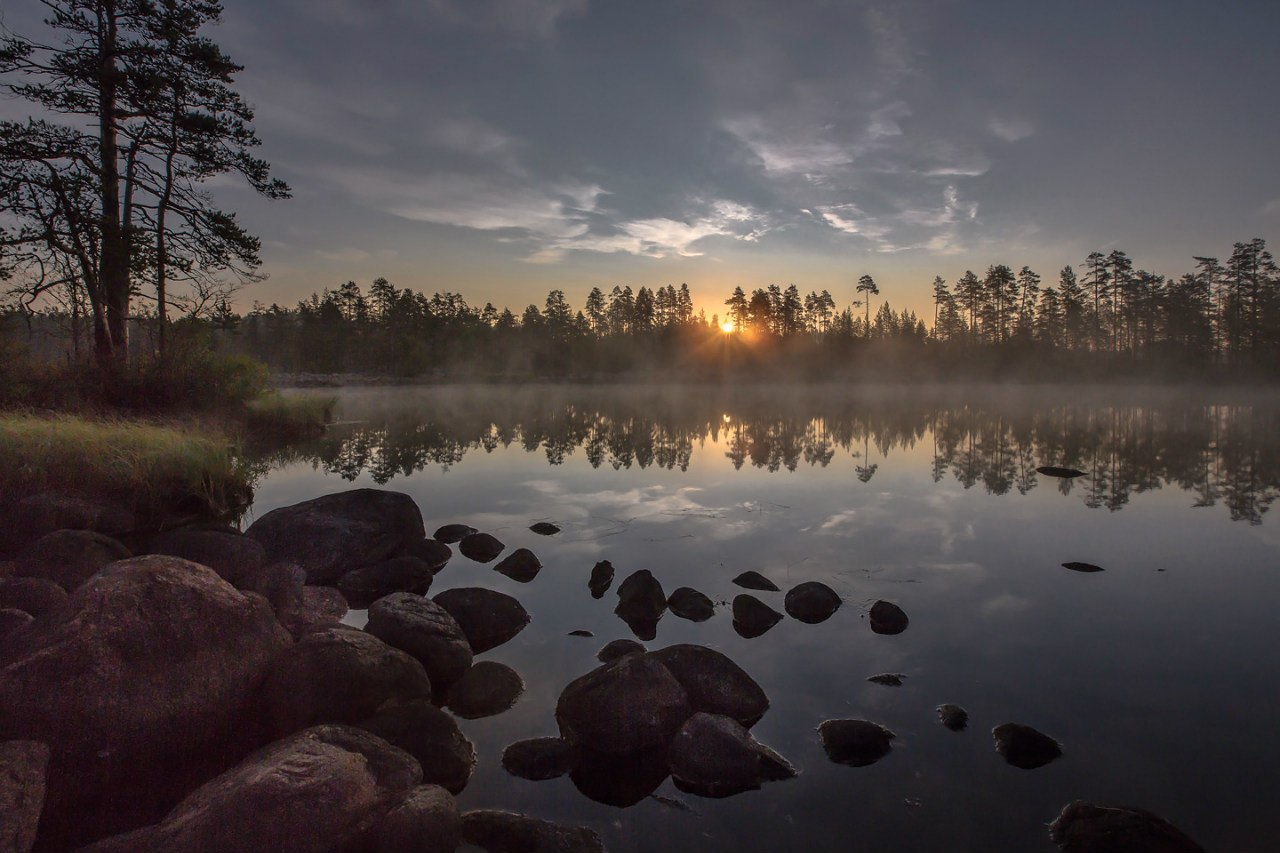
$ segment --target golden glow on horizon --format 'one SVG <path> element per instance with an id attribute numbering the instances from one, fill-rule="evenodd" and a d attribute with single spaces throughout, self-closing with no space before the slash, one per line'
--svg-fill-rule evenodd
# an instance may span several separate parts
<path id="1" fill-rule="evenodd" d="M 727 334 L 733 332 L 734 327 L 732 322 L 725 322 L 720 325 L 721 331 Z"/>

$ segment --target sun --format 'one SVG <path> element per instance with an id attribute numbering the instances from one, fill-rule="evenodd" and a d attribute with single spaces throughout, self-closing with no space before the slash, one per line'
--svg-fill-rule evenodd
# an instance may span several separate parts
<path id="1" fill-rule="evenodd" d="M 722 323 L 720 327 L 723 332 L 727 334 L 733 332 L 734 326 L 732 322 L 726 322 Z"/>

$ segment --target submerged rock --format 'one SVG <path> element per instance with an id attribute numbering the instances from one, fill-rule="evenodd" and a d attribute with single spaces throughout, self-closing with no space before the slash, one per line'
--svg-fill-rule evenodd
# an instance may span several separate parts
<path id="1" fill-rule="evenodd" d="M 610 561 L 604 560 L 596 563 L 592 570 L 588 584 L 589 589 L 593 598 L 600 599 L 609 588 L 614 578 L 614 569 Z"/>
<path id="2" fill-rule="evenodd" d="M 1051 762 L 1062 755 L 1060 744 L 1055 740 L 1028 726 L 1011 723 L 1007 723 L 995 727 L 992 731 L 996 749 L 1006 762 L 1022 769 L 1035 769 Z"/>
<path id="3" fill-rule="evenodd" d="M 443 569 L 452 556 L 452 549 L 446 544 L 438 539 L 424 538 L 413 543 L 405 551 L 403 556 L 415 557 L 422 560 L 429 565 L 433 573 L 437 573 Z"/>
<path id="4" fill-rule="evenodd" d="M 444 525 L 438 528 L 433 535 L 434 539 L 440 542 L 448 544 L 454 544 L 460 542 L 463 538 L 478 532 L 475 528 L 464 524 L 455 523 Z"/>
<path id="5" fill-rule="evenodd" d="M 423 785 L 413 790 L 378 823 L 376 833 L 376 853 L 403 853 L 408 850 L 417 853 L 453 853 L 462 844 L 462 823 L 454 798 L 451 793 L 436 785 Z"/>
<path id="6" fill-rule="evenodd" d="M 819 727 L 818 731 L 828 758 L 836 763 L 857 767 L 873 764 L 891 751 L 891 742 L 896 734 L 882 726 L 865 720 L 836 719 L 823 722 Z"/>
<path id="7" fill-rule="evenodd" d="M 745 571 L 733 579 L 733 583 L 744 588 L 760 591 L 780 591 L 779 587 L 772 581 L 755 571 Z"/>
<path id="8" fill-rule="evenodd" d="M 1073 571 L 1085 573 L 1095 573 L 1105 571 L 1102 567 L 1092 564 L 1081 562 L 1068 562 L 1061 564 L 1063 567 Z"/>
<path id="9" fill-rule="evenodd" d="M 643 644 L 629 639 L 618 639 L 608 643 L 597 652 L 597 659 L 606 663 L 628 654 L 645 653 L 646 649 Z"/>
<path id="10" fill-rule="evenodd" d="M 530 616 L 518 600 L 504 593 L 483 588 L 466 587 L 446 590 L 437 594 L 433 600 L 450 614 L 457 621 L 474 653 L 479 654 L 492 649 L 508 641 L 518 634 L 530 622 Z"/>
<path id="11" fill-rule="evenodd" d="M 35 841 L 38 825 L 45 798 L 46 774 L 51 752 L 46 744 L 34 741 L 16 740 L 0 742 L 0 851 L 7 853 L 29 853 Z"/>
<path id="12" fill-rule="evenodd" d="M 510 709 L 524 691 L 524 682 L 516 671 L 507 665 L 492 661 L 481 661 L 473 665 L 448 691 L 447 707 L 456 715 L 465 719 L 475 719 L 496 715 Z"/>
<path id="13" fill-rule="evenodd" d="M 410 556 L 400 556 L 369 566 L 356 569 L 345 574 L 338 580 L 337 586 L 352 607 L 359 609 L 366 608 L 379 599 L 393 593 L 410 593 L 422 596 L 428 591 L 433 581 L 434 571 L 424 560 Z"/>
<path id="14" fill-rule="evenodd" d="M 109 563 L 132 556 L 128 548 L 116 540 L 103 534 L 85 530 L 57 530 L 42 536 L 30 545 L 17 561 L 16 576 L 42 578 L 56 583 L 69 592 L 74 590 L 86 580 Z"/>
<path id="15" fill-rule="evenodd" d="M 487 563 L 497 558 L 505 548 L 504 543 L 487 533 L 472 533 L 461 539 L 458 544 L 460 552 L 471 560 L 483 563 Z"/>
<path id="16" fill-rule="evenodd" d="M 703 593 L 688 587 L 679 587 L 668 597 L 667 604 L 672 613 L 678 617 L 695 622 L 701 622 L 710 619 L 714 612 L 714 605 L 711 599 Z"/>
<path id="17" fill-rule="evenodd" d="M 886 686 L 902 686 L 904 675 L 895 673 L 882 673 L 867 678 L 866 681 Z"/>
<path id="18" fill-rule="evenodd" d="M 494 853 L 605 853 L 605 848 L 598 834 L 589 828 L 564 825 L 508 812 L 493 810 L 473 810 L 462 814 L 463 837 L 466 842 Z"/>
<path id="19" fill-rule="evenodd" d="M 521 548 L 508 555 L 493 568 L 498 572 L 520 583 L 526 583 L 532 581 L 537 575 L 543 566 L 530 549 Z"/>
<path id="20" fill-rule="evenodd" d="M 841 605 L 840 596 L 829 586 L 820 582 L 812 581 L 802 583 L 788 591 L 784 599 L 784 609 L 791 617 L 808 624 L 818 624 L 829 618 Z"/>
<path id="21" fill-rule="evenodd" d="M 968 714 L 966 710 L 957 705 L 947 703 L 938 706 L 936 710 L 943 725 L 950 730 L 957 732 L 965 730 L 968 722 Z"/>
<path id="22" fill-rule="evenodd" d="M 511 775 L 534 781 L 542 781 L 560 777 L 573 771 L 577 765 L 580 757 L 578 750 L 561 738 L 544 737 L 514 742 L 504 750 L 501 761 L 502 765 Z"/>
<path id="23" fill-rule="evenodd" d="M 726 716 L 747 727 L 754 725 L 769 708 L 769 699 L 757 682 L 732 660 L 718 651 L 704 646 L 689 644 L 678 644 L 653 652 L 650 656 L 663 664 L 683 687 L 693 711 Z"/>
<path id="24" fill-rule="evenodd" d="M 869 613 L 869 618 L 872 631 L 878 634 L 887 635 L 894 635 L 902 633 L 908 627 L 909 619 L 903 610 L 895 604 L 878 599 L 872 606 Z"/>
<path id="25" fill-rule="evenodd" d="M 750 639 L 760 636 L 769 630 L 783 618 L 781 614 L 751 595 L 741 594 L 735 597 L 732 606 L 734 630 L 741 636 Z"/>
<path id="26" fill-rule="evenodd" d="M 529 527 L 529 530 L 539 535 L 550 536 L 560 532 L 561 528 L 554 524 L 549 522 L 537 522 Z"/>
<path id="27" fill-rule="evenodd" d="M 161 533 L 151 539 L 147 546 L 146 553 L 167 555 L 183 558 L 209 567 L 225 580 L 239 587 L 242 579 L 268 563 L 266 551 L 260 542 L 248 536 L 227 531 L 197 528 L 180 528 Z"/>
<path id="28" fill-rule="evenodd" d="M 435 691 L 445 690 L 465 674 L 472 665 L 473 651 L 461 627 L 446 609 L 430 599 L 408 593 L 396 593 L 379 599 L 370 606 L 365 630 L 389 645 L 408 653 L 421 662 Z"/>
<path id="29" fill-rule="evenodd" d="M 1037 472 L 1043 475 L 1048 476 L 1068 479 L 1087 475 L 1086 472 L 1071 468 L 1054 466 L 1041 466 L 1036 468 Z"/>
<path id="30" fill-rule="evenodd" d="M 1049 828 L 1051 840 L 1067 853 L 1205 853 L 1204 849 L 1180 830 L 1153 813 L 1137 808 L 1097 804 L 1084 801 L 1075 801 L 1065 807 Z"/>
<path id="31" fill-rule="evenodd" d="M 692 712 L 686 691 L 668 668 L 652 655 L 625 655 L 578 678 L 564 688 L 557 703 L 556 717 L 562 736 L 575 745 L 597 752 L 611 754 L 630 753 L 665 746 Z"/>
<path id="32" fill-rule="evenodd" d="M 699 712 L 690 717 L 677 733 L 668 750 L 669 762 L 672 778 L 681 790 L 710 797 L 723 797 L 759 788 L 763 781 L 794 777 L 796 773 L 794 767 L 771 750 L 758 743 L 740 723 L 726 716 Z"/>
<path id="33" fill-rule="evenodd" d="M 656 635 L 656 626 L 667 606 L 666 597 L 661 585 L 648 570 L 639 570 L 628 576 L 618 587 L 619 602 L 614 611 L 629 627 L 638 638 L 644 640 L 653 640 Z"/>
<path id="34" fill-rule="evenodd" d="M 465 788 L 476 764 L 475 746 L 459 729 L 454 718 L 424 697 L 385 704 L 371 717 L 355 724 L 413 756 L 423 768 L 423 782 L 442 786 L 456 795 Z"/>
<path id="35" fill-rule="evenodd" d="M 669 775 L 666 745 L 626 754 L 605 754 L 582 749 L 577 766 L 570 772 L 570 780 L 580 793 L 593 801 L 619 808 L 630 807 L 653 795 Z"/>

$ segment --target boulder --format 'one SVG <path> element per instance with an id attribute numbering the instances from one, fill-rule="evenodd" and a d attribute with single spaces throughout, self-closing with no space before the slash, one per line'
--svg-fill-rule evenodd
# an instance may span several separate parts
<path id="1" fill-rule="evenodd" d="M 477 846 L 493 853 L 604 853 L 605 848 L 598 834 L 589 828 L 568 826 L 513 813 L 494 810 L 473 810 L 462 814 L 463 839 L 469 844 Z"/>
<path id="2" fill-rule="evenodd" d="M 433 535 L 434 539 L 442 543 L 453 544 L 460 542 L 465 537 L 478 532 L 475 528 L 467 525 L 454 523 L 444 525 L 438 528 Z"/>
<path id="3" fill-rule="evenodd" d="M 504 544 L 493 536 L 487 533 L 472 533 L 459 541 L 459 549 L 462 554 L 472 560 L 483 563 L 487 563 L 497 558 L 505 548 Z"/>
<path id="4" fill-rule="evenodd" d="M 257 571 L 267 563 L 266 552 L 262 544 L 256 540 L 247 536 L 222 530 L 191 528 L 179 528 L 161 533 L 151 538 L 146 549 L 147 553 L 174 556 L 207 566 L 228 582 L 238 587 L 242 578 Z"/>
<path id="5" fill-rule="evenodd" d="M 529 549 L 521 548 L 513 552 L 498 563 L 494 568 L 498 572 L 520 583 L 526 583 L 532 581 L 537 575 L 542 567 L 542 565 L 536 556 Z"/>
<path id="6" fill-rule="evenodd" d="M 35 841 L 37 828 L 44 803 L 47 770 L 51 751 L 43 742 L 16 740 L 0 742 L 0 850 L 4 853 L 29 853 Z"/>
<path id="7" fill-rule="evenodd" d="M 437 573 L 443 569 L 452 556 L 452 549 L 445 543 L 436 539 L 425 538 L 415 542 L 408 547 L 402 555 L 419 558 L 429 565 L 433 573 Z"/>
<path id="8" fill-rule="evenodd" d="M 424 785 L 415 789 L 383 818 L 376 830 L 376 853 L 453 853 L 462 844 L 462 823 L 454 798 L 447 790 L 435 785 Z"/>
<path id="9" fill-rule="evenodd" d="M 44 535 L 30 545 L 17 563 L 15 574 L 19 576 L 40 578 L 55 582 L 65 590 L 72 591 L 107 564 L 133 556 L 127 547 L 116 540 L 103 534 L 88 530 L 57 530 Z"/>
<path id="10" fill-rule="evenodd" d="M 818 624 L 829 618 L 841 605 L 841 598 L 832 588 L 821 582 L 812 581 L 802 583 L 788 591 L 784 599 L 784 611 L 793 618 L 808 624 Z"/>
<path id="11" fill-rule="evenodd" d="M 562 735 L 576 746 L 606 754 L 630 753 L 657 747 L 664 747 L 692 712 L 686 692 L 679 682 L 659 660 L 650 655 L 627 655 L 599 667 L 567 685 L 560 695 L 556 709 L 556 718 Z"/>
<path id="12" fill-rule="evenodd" d="M 510 709 L 524 691 L 524 682 L 516 671 L 501 663 L 490 661 L 482 661 L 473 665 L 448 691 L 447 706 L 454 714 L 465 719 L 475 719 L 496 715 Z"/>
<path id="13" fill-rule="evenodd" d="M 529 530 L 539 535 L 548 536 L 554 535 L 560 532 L 561 528 L 554 524 L 549 522 L 537 522 L 529 527 Z"/>
<path id="14" fill-rule="evenodd" d="M 755 571 L 746 571 L 734 578 L 732 582 L 736 585 L 745 588 L 760 591 L 780 591 L 778 586 L 772 581 Z"/>
<path id="15" fill-rule="evenodd" d="M 1073 468 L 1054 466 L 1040 466 L 1035 469 L 1039 473 L 1048 476 L 1068 479 L 1087 475 L 1086 472 Z"/>
<path id="16" fill-rule="evenodd" d="M 155 826 L 88 847 L 81 853 L 160 853 L 167 850 L 188 853 L 233 853 L 269 850 L 273 853 L 325 853 L 367 844 L 379 823 L 419 785 L 422 772 L 412 757 L 363 730 L 345 726 L 330 725 L 311 728 L 265 747 L 189 794 Z"/>
<path id="17" fill-rule="evenodd" d="M 711 599 L 703 593 L 688 587 L 679 587 L 667 598 L 667 606 L 675 616 L 695 622 L 701 622 L 710 619 L 714 612 L 714 605 Z"/>
<path id="18" fill-rule="evenodd" d="M 18 632 L 34 621 L 34 617 L 25 611 L 13 608 L 0 608 L 0 645 L 5 644 L 10 636 L 14 636 Z"/>
<path id="19" fill-rule="evenodd" d="M 433 600 L 450 614 L 457 621 L 474 653 L 479 654 L 501 645 L 516 636 L 530 621 L 529 615 L 517 599 L 500 592 L 483 588 L 470 587 L 450 589 L 437 594 Z"/>
<path id="20" fill-rule="evenodd" d="M 297 639 L 320 630 L 338 625 L 349 610 L 348 603 L 340 591 L 333 587 L 317 586 L 304 586 L 297 604 L 278 611 L 278 618 L 293 637 Z"/>
<path id="21" fill-rule="evenodd" d="M 656 626 L 667 606 L 665 594 L 661 585 L 648 570 L 639 570 L 628 576 L 619 586 L 617 590 L 619 601 L 614 611 L 628 626 L 640 640 L 653 640 L 656 635 Z"/>
<path id="22" fill-rule="evenodd" d="M 722 653 L 704 646 L 689 644 L 678 644 L 654 652 L 650 655 L 664 665 L 684 689 L 693 711 L 727 716 L 747 727 L 754 725 L 764 714 L 769 706 L 769 700 L 760 686 L 734 662 Z"/>
<path id="23" fill-rule="evenodd" d="M 283 561 L 296 563 L 306 571 L 309 584 L 334 583 L 353 566 L 371 565 L 400 553 L 425 536 L 421 513 L 409 495 L 397 492 L 377 489 L 357 489 L 324 496 L 271 511 L 253 523 L 245 534 L 263 544 L 268 562 Z"/>
<path id="24" fill-rule="evenodd" d="M 374 716 L 357 723 L 358 727 L 369 731 L 413 756 L 421 765 L 424 783 L 439 785 L 456 795 L 466 787 L 476 764 L 475 746 L 459 729 L 453 717 L 423 697 L 385 704 Z"/>
<path id="25" fill-rule="evenodd" d="M 408 653 L 420 661 L 437 691 L 445 690 L 464 675 L 471 666 L 473 654 L 463 630 L 449 612 L 430 599 L 408 593 L 396 593 L 377 600 L 370 606 L 365 630 L 391 646 Z"/>
<path id="26" fill-rule="evenodd" d="M 1204 849 L 1181 831 L 1155 814 L 1138 808 L 1099 804 L 1083 801 L 1075 801 L 1066 806 L 1049 827 L 1051 840 L 1067 853 L 1205 853 Z"/>
<path id="27" fill-rule="evenodd" d="M 966 729 L 969 715 L 965 709 L 957 705 L 947 703 L 938 706 L 936 710 L 940 721 L 944 726 L 952 731 L 959 732 Z"/>
<path id="28" fill-rule="evenodd" d="M 1007 723 L 995 727 L 992 731 L 996 749 L 1006 762 L 1021 769 L 1035 769 L 1051 762 L 1062 755 L 1061 746 L 1057 741 L 1028 726 L 1012 723 Z"/>
<path id="29" fill-rule="evenodd" d="M 596 563 L 592 570 L 588 584 L 589 589 L 593 598 L 600 599 L 609 588 L 614 578 L 614 569 L 610 561 L 604 560 Z"/>
<path id="30" fill-rule="evenodd" d="M 430 589 L 434 575 L 431 566 L 419 558 L 410 556 L 399 556 L 368 566 L 355 569 L 344 574 L 337 582 L 337 586 L 352 607 L 360 609 L 369 607 L 374 601 L 393 593 L 412 593 L 422 596 Z"/>
<path id="31" fill-rule="evenodd" d="M 68 595 L 64 588 L 54 581 L 35 577 L 0 577 L 0 609 L 13 609 L 23 611 L 34 617 L 38 617 L 54 609 L 68 600 Z"/>
<path id="32" fill-rule="evenodd" d="M 43 492 L 22 498 L 6 509 L 6 524 L 0 527 L 0 551 L 15 550 L 36 540 L 48 533 L 64 529 L 89 530 L 115 537 L 130 532 L 135 526 L 133 513 L 115 504 L 48 492 Z"/>
<path id="33" fill-rule="evenodd" d="M 830 760 L 836 763 L 857 767 L 866 766 L 874 763 L 889 753 L 891 749 L 891 740 L 895 738 L 895 733 L 882 726 L 865 720 L 843 719 L 834 719 L 823 722 L 818 729 L 824 750 Z"/>
<path id="34" fill-rule="evenodd" d="M 896 635 L 905 631 L 909 623 L 908 617 L 902 609 L 895 604 L 878 599 L 872 606 L 869 613 L 869 618 L 872 631 L 878 634 L 887 635 Z"/>
<path id="35" fill-rule="evenodd" d="M 271 731 L 279 737 L 319 723 L 352 723 L 370 716 L 388 700 L 431 696 L 431 684 L 426 672 L 416 659 L 369 634 L 342 625 L 308 634 L 275 656 L 268 667 L 263 687 L 264 708 Z"/>
<path id="36" fill-rule="evenodd" d="M 302 606 L 305 595 L 306 572 L 300 567 L 290 563 L 273 563 L 248 572 L 240 577 L 235 586 L 243 592 L 255 592 L 266 598 L 280 618 L 282 614 L 289 612 Z"/>
<path id="37" fill-rule="evenodd" d="M 740 723 L 726 716 L 699 712 L 690 717 L 676 734 L 669 748 L 668 757 L 671 775 L 678 788 L 684 791 L 710 797 L 723 797 L 759 788 L 764 780 L 795 777 L 795 768 L 771 750 L 758 743 Z"/>
<path id="38" fill-rule="evenodd" d="M 562 738 L 545 737 L 513 742 L 504 750 L 501 761 L 504 769 L 513 776 L 534 781 L 542 781 L 560 777 L 574 770 L 579 760 L 579 751 Z"/>
<path id="39" fill-rule="evenodd" d="M 646 651 L 644 644 L 628 639 L 618 639 L 608 643 L 597 652 L 597 659 L 602 662 L 607 663 L 628 654 L 642 653 Z"/>
<path id="40" fill-rule="evenodd" d="M 748 593 L 736 596 L 732 604 L 733 620 L 733 627 L 740 636 L 750 639 L 760 636 L 769 630 L 783 618 L 781 614 Z"/>

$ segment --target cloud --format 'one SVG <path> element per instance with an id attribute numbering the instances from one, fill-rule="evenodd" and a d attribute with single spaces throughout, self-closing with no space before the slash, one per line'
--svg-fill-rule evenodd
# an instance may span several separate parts
<path id="1" fill-rule="evenodd" d="M 427 6 L 445 22 L 460 27 L 503 30 L 520 34 L 548 37 L 554 34 L 557 23 L 562 17 L 584 13 L 588 6 L 588 0 L 429 0 Z"/>
<path id="2" fill-rule="evenodd" d="M 1030 137 L 1035 134 L 1035 129 L 1031 122 L 1025 119 L 1006 117 L 992 117 L 988 123 L 988 129 L 995 136 L 1007 142 L 1014 143 Z"/>
<path id="3" fill-rule="evenodd" d="M 558 260 L 571 250 L 607 253 L 620 252 L 656 258 L 674 256 L 697 257 L 705 253 L 694 245 L 709 237 L 720 237 L 752 243 L 771 229 L 768 219 L 749 206 L 736 202 L 718 199 L 710 202 L 698 202 L 700 211 L 683 219 L 657 217 L 618 222 L 606 233 L 581 234 L 557 241 L 552 245 L 541 249 L 526 259 L 537 264 Z"/>
<path id="4" fill-rule="evenodd" d="M 883 213 L 873 215 L 850 203 L 815 207 L 820 219 L 837 231 L 866 239 L 874 252 L 891 253 L 914 249 L 925 249 L 938 254 L 957 254 L 966 250 L 959 237 L 958 226 L 977 220 L 978 202 L 962 200 L 956 186 L 948 185 L 942 190 L 940 204 L 897 205 Z"/>
<path id="5" fill-rule="evenodd" d="M 1268 202 L 1261 208 L 1260 213 L 1264 215 L 1272 215 L 1280 212 L 1280 198 L 1277 198 Z"/>

